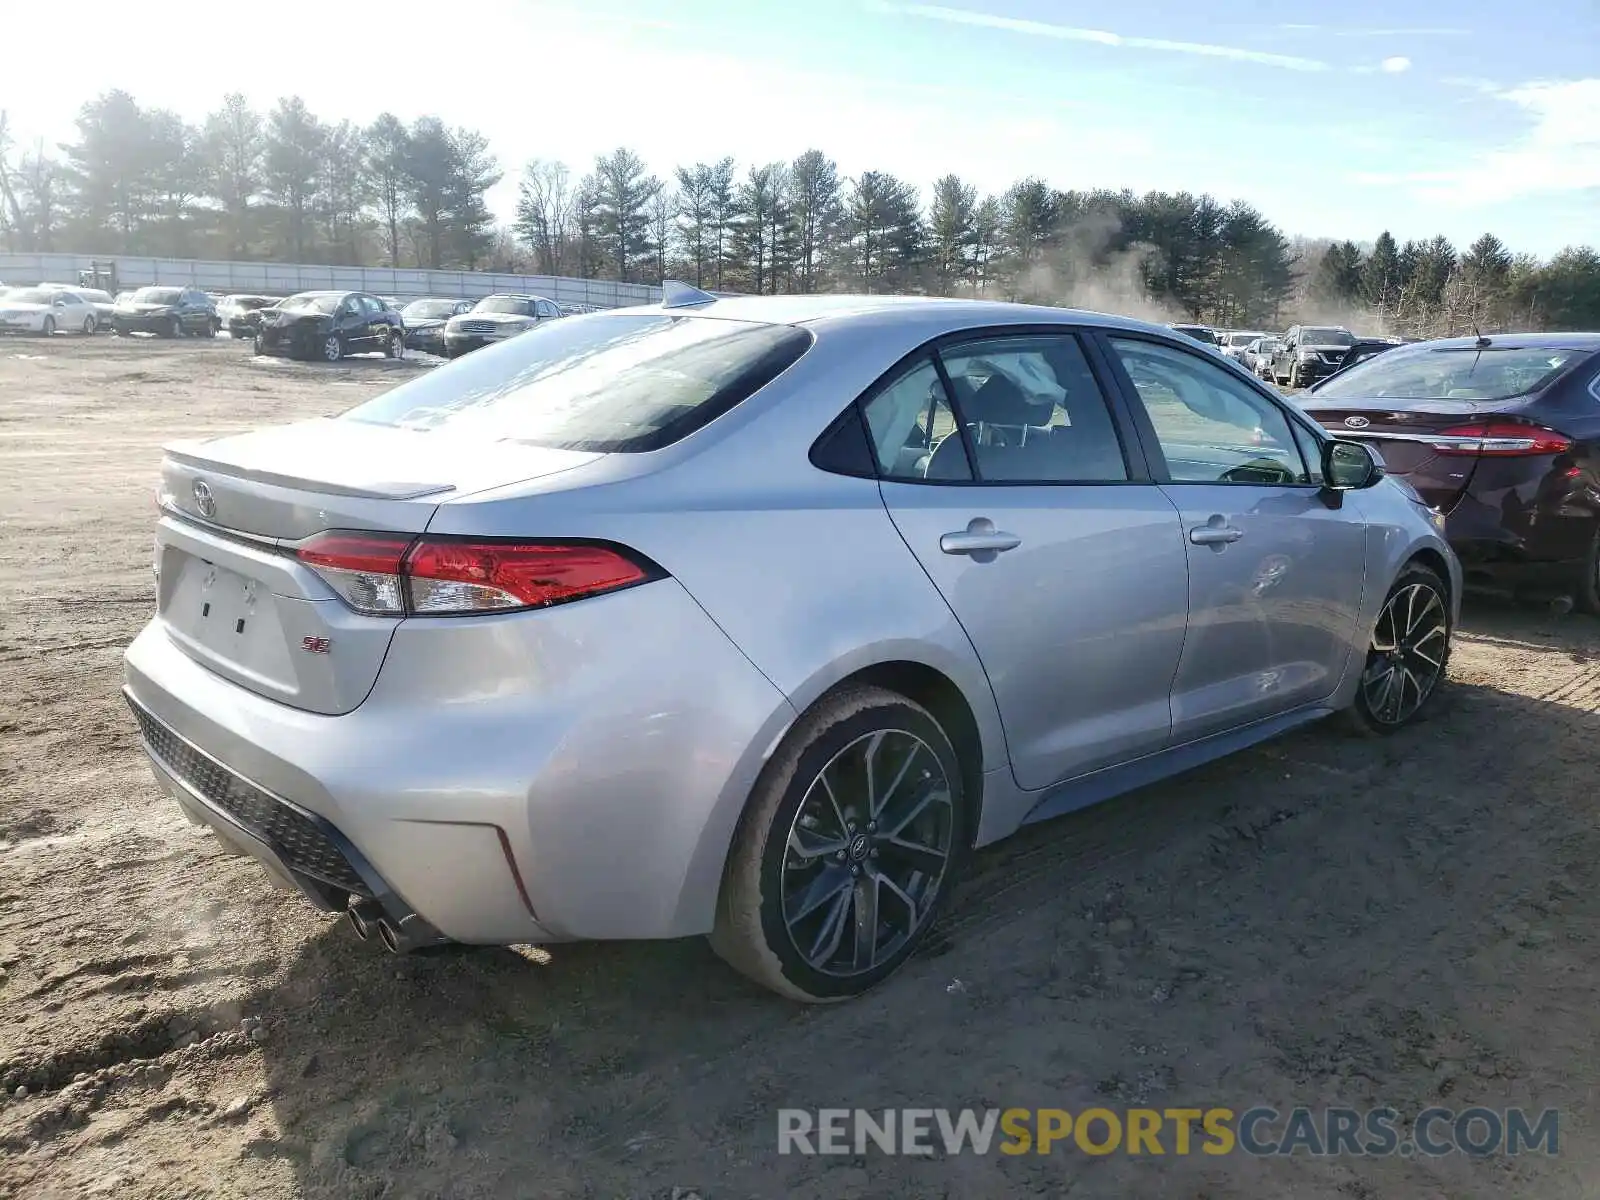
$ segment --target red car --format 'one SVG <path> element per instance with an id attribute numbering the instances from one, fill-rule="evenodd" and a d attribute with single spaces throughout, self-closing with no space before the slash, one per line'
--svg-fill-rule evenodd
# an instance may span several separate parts
<path id="1" fill-rule="evenodd" d="M 1389 473 L 1405 480 L 1443 517 L 1446 535 L 1461 559 L 1468 582 L 1569 597 L 1582 609 L 1600 615 L 1600 333 L 1545 333 L 1439 340 L 1396 347 L 1333 375 L 1296 398 L 1306 412 L 1342 438 L 1358 438 L 1380 451 Z"/>

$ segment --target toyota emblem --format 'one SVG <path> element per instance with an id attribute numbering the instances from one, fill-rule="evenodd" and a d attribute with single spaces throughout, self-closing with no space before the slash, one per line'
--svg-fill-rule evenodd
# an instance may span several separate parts
<path id="1" fill-rule="evenodd" d="M 1370 423 L 1369 419 L 1363 416 L 1355 415 L 1346 418 L 1344 422 L 1346 426 L 1359 429 L 1368 427 Z"/>
<path id="2" fill-rule="evenodd" d="M 204 480 L 196 480 L 193 484 L 192 491 L 196 506 L 199 512 L 203 517 L 210 518 L 214 516 L 216 511 L 216 504 L 214 496 L 210 487 Z"/>

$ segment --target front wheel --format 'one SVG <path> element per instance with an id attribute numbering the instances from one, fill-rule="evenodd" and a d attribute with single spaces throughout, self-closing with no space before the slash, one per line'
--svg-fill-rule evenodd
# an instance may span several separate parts
<path id="1" fill-rule="evenodd" d="M 344 344 L 341 338 L 337 334 L 326 336 L 321 349 L 323 361 L 334 363 L 341 361 L 344 356 Z"/>
<path id="2" fill-rule="evenodd" d="M 397 331 L 391 330 L 386 339 L 384 349 L 386 356 L 392 359 L 398 359 L 403 357 L 404 348 L 403 343 L 403 335 Z"/>
<path id="3" fill-rule="evenodd" d="M 53 336 L 56 331 L 56 324 L 53 317 L 48 315 L 44 317 L 41 327 L 41 336 L 48 338 Z"/>
<path id="4" fill-rule="evenodd" d="M 95 334 L 97 330 L 97 322 L 94 316 L 85 317 L 81 332 L 87 336 L 91 336 Z"/>
<path id="5" fill-rule="evenodd" d="M 184 334 L 184 329 L 180 318 L 173 316 L 168 323 L 167 336 L 174 338 L 181 338 Z"/>
<path id="6" fill-rule="evenodd" d="M 1348 722 L 1359 733 L 1381 735 L 1391 734 L 1419 717 L 1446 674 L 1452 635 L 1450 602 L 1446 585 L 1436 572 L 1417 563 L 1406 568 L 1389 592 L 1373 629 L 1355 700 L 1348 712 Z"/>
<path id="7" fill-rule="evenodd" d="M 1298 389 L 1301 385 L 1301 377 L 1298 363 L 1291 366 L 1288 382 L 1290 388 Z"/>
<path id="8" fill-rule="evenodd" d="M 711 944 L 720 957 L 751 979 L 791 999 L 809 1002 L 840 1001 L 862 993 L 904 965 L 930 928 L 957 873 L 967 843 L 968 807 L 959 760 L 947 735 L 930 713 L 907 698 L 878 687 L 850 688 L 822 701 L 796 724 L 762 774 L 738 827 L 725 874 Z"/>

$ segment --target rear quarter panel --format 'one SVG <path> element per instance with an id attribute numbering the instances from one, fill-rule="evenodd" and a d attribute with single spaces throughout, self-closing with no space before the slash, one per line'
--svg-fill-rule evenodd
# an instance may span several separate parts
<path id="1" fill-rule="evenodd" d="M 908 660 L 939 670 L 961 690 L 977 722 L 986 770 L 1007 761 L 993 696 L 971 643 L 889 519 L 875 480 L 827 474 L 809 463 L 809 447 L 841 410 L 904 353 L 941 330 L 898 332 L 899 346 L 867 321 L 818 330 L 816 346 L 759 394 L 673 447 L 644 454 L 615 455 L 563 478 L 464 497 L 440 505 L 429 532 L 590 537 L 618 541 L 647 555 L 678 580 L 758 669 L 802 712 L 843 678 L 878 663 Z"/>

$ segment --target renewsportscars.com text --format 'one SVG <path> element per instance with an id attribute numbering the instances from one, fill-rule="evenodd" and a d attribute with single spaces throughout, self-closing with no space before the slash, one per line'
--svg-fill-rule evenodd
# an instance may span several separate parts
<path id="1" fill-rule="evenodd" d="M 778 1114 L 779 1154 L 828 1155 L 1040 1154 L 1059 1153 L 1151 1155 L 1352 1156 L 1438 1156 L 1461 1153 L 1476 1157 L 1559 1152 L 1559 1110 L 1426 1108 L 1408 1119 L 1396 1109 L 1296 1108 L 1285 1111 L 1261 1105 L 1240 1111 L 1226 1107 L 1191 1108 L 1065 1109 L 781 1109 Z"/>

